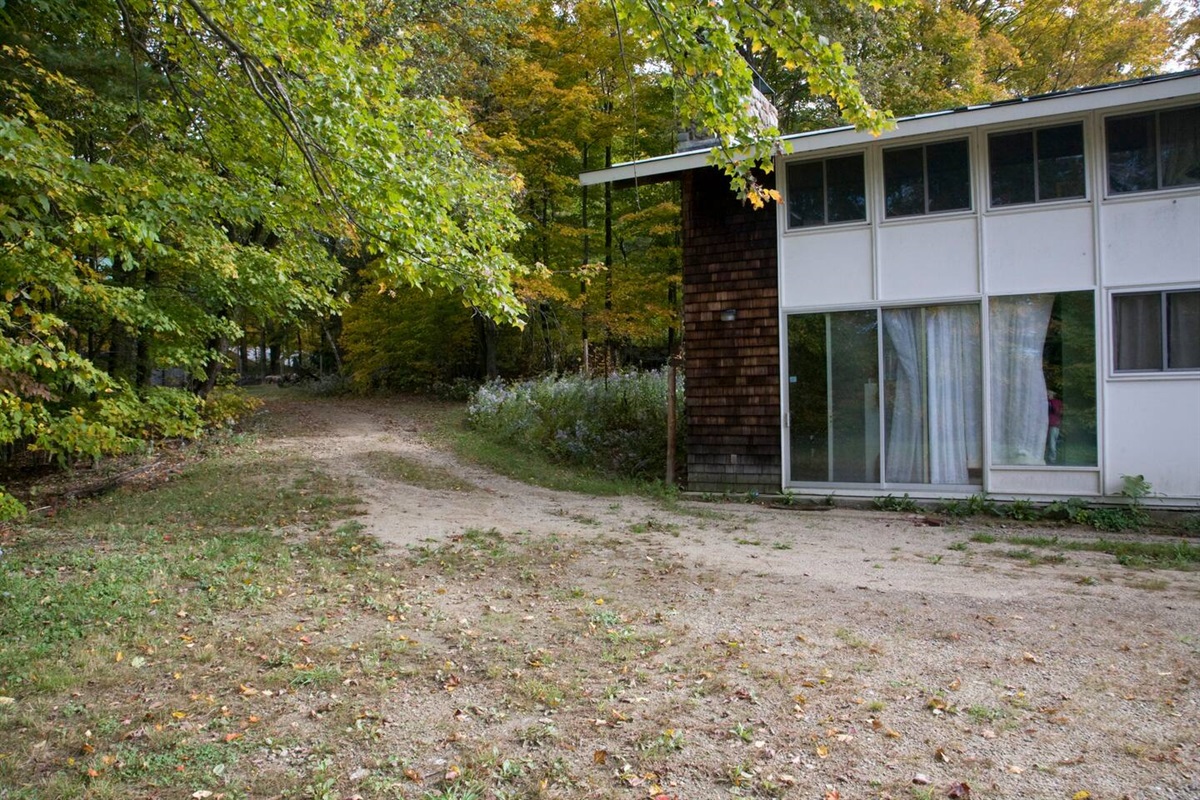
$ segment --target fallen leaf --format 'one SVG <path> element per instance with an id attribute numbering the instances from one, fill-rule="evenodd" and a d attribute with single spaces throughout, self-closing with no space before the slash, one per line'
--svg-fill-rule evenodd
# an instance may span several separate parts
<path id="1" fill-rule="evenodd" d="M 824 746 L 818 745 L 816 748 L 816 754 L 818 757 L 823 759 L 828 757 L 829 753 L 828 748 Z"/>
<path id="2" fill-rule="evenodd" d="M 912 779 L 912 783 L 916 785 L 927 785 L 931 783 L 930 779 L 927 775 L 920 773 L 916 773 Z"/>
<path id="3" fill-rule="evenodd" d="M 593 761 L 595 764 L 602 765 L 606 763 L 608 754 L 606 749 L 596 749 L 593 754 Z"/>
<path id="4" fill-rule="evenodd" d="M 1023 660 L 1028 663 L 1039 664 L 1043 663 L 1037 656 L 1030 652 L 1027 651 L 1023 653 Z"/>
<path id="5" fill-rule="evenodd" d="M 1091 796 L 1089 792 L 1085 790 L 1082 790 L 1077 792 L 1072 796 L 1072 800 L 1088 800 Z"/>
<path id="6" fill-rule="evenodd" d="M 420 783 L 422 779 L 420 774 L 414 769 L 408 768 L 403 771 L 405 777 L 412 782 L 416 783 Z"/>
<path id="7" fill-rule="evenodd" d="M 958 782 L 951 785 L 947 792 L 947 797 L 957 800 L 968 800 L 971 796 L 971 791 L 969 785 L 965 782 Z"/>
<path id="8" fill-rule="evenodd" d="M 936 761 L 943 763 L 948 763 L 950 760 L 942 748 L 938 748 L 935 752 L 934 756 Z"/>

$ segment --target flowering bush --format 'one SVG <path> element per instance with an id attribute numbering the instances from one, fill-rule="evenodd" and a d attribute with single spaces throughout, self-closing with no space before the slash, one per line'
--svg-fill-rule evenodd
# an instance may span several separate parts
<path id="1" fill-rule="evenodd" d="M 474 428 L 498 440 L 539 449 L 555 460 L 633 477 L 658 479 L 665 471 L 667 439 L 666 423 L 667 385 L 664 371 L 615 373 L 601 378 L 585 378 L 577 376 L 549 377 L 513 384 L 492 381 L 476 391 L 468 406 L 468 420 Z M 681 391 L 678 397 L 677 438 L 677 463 L 683 463 L 683 404 Z"/>

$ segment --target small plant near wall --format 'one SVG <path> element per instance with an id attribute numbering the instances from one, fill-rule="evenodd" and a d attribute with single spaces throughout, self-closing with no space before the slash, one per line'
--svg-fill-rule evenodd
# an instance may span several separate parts
<path id="1" fill-rule="evenodd" d="M 917 503 L 906 493 L 898 498 L 890 494 L 888 495 L 874 498 L 871 505 L 877 510 L 886 511 L 909 512 L 914 512 L 918 510 Z"/>

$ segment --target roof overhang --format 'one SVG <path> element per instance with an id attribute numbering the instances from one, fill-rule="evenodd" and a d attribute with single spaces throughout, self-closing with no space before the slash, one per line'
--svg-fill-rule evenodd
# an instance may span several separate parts
<path id="1" fill-rule="evenodd" d="M 1055 93 L 917 115 L 900 119 L 893 128 L 878 136 L 847 126 L 790 135 L 782 138 L 787 153 L 803 153 L 848 146 L 869 142 L 902 139 L 973 127 L 1019 122 L 1023 120 L 1054 117 L 1135 104 L 1156 102 L 1190 96 L 1200 97 L 1200 70 L 1157 76 L 1101 86 L 1080 88 Z M 706 149 L 672 154 L 614 165 L 610 168 L 582 173 L 579 177 L 581 185 L 653 183 L 671 179 L 677 174 L 711 165 L 710 151 Z"/>

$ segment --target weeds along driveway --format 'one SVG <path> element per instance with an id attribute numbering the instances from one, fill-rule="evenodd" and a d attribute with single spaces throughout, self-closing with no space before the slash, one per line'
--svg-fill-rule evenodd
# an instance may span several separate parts
<path id="1" fill-rule="evenodd" d="M 365 504 L 362 522 L 395 559 L 414 558 L 428 592 L 420 616 L 444 665 L 433 690 L 405 692 L 401 717 L 422 722 L 419 730 L 393 725 L 384 737 L 446 785 L 444 770 L 495 744 L 500 759 L 537 766 L 546 797 L 725 797 L 1200 797 L 1200 574 L 1190 571 L 1129 569 L 1105 554 L 1014 546 L 1004 538 L 1031 531 L 1018 525 L 971 526 L 929 527 L 921 516 L 847 510 L 799 511 L 752 506 L 584 496 L 532 487 L 458 462 L 429 443 L 429 416 L 403 403 L 298 401 L 278 403 L 269 411 L 281 420 L 267 446 L 297 451 L 352 480 Z M 483 786 L 504 787 L 500 774 L 481 761 L 474 767 Z M 1097 538 L 1094 531 L 1054 529 L 1063 540 Z"/>

